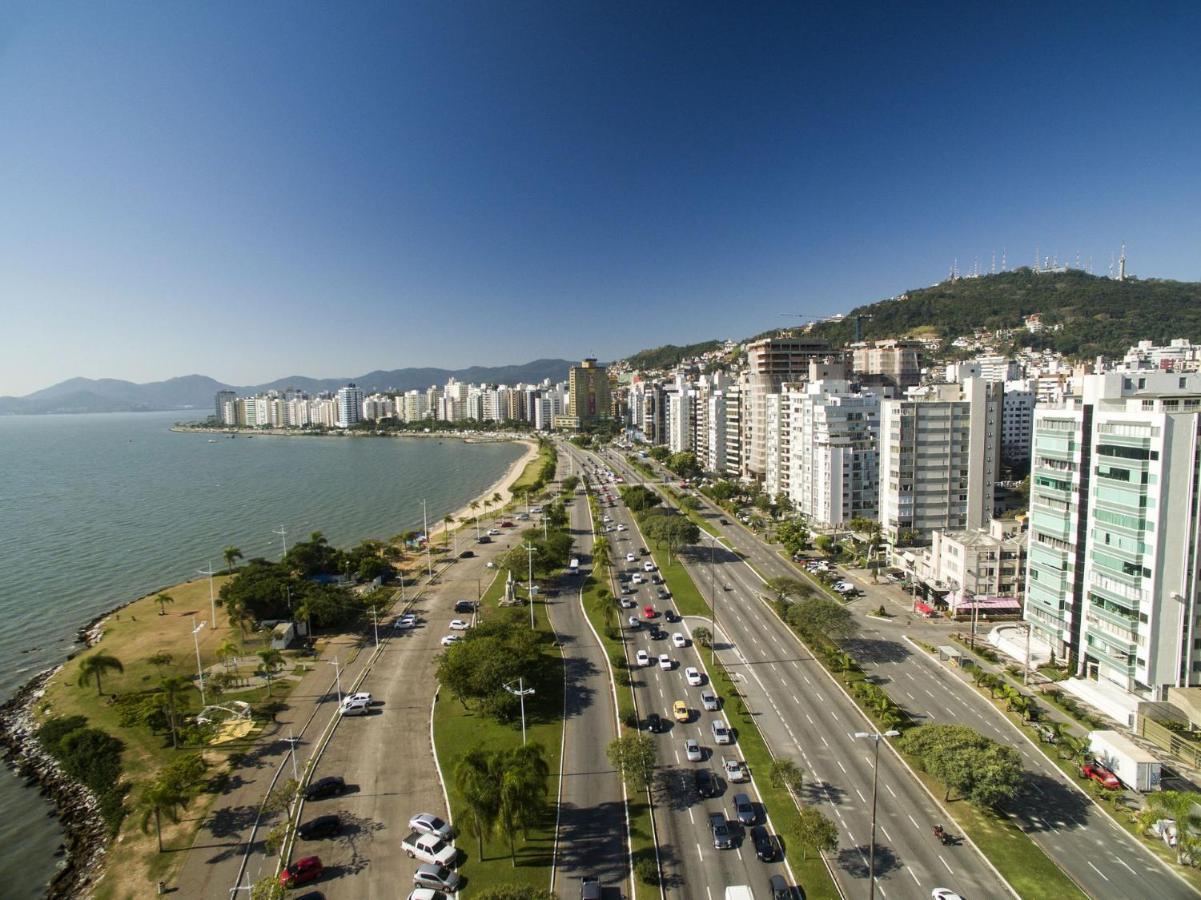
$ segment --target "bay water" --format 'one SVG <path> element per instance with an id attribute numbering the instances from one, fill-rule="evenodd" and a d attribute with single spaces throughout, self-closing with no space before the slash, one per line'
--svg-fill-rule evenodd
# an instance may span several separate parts
<path id="1" fill-rule="evenodd" d="M 524 451 L 513 443 L 468 444 L 455 439 L 236 436 L 170 432 L 171 424 L 186 414 L 168 413 L 0 417 L 0 696 L 6 697 L 37 672 L 63 661 L 79 628 L 95 616 L 156 589 L 191 578 L 208 563 L 221 569 L 223 547 L 237 545 L 246 557 L 279 558 L 282 528 L 290 545 L 319 530 L 338 547 L 422 526 L 421 499 L 426 499 L 431 526 L 490 487 Z M 39 795 L 5 770 L 0 781 L 0 880 L 5 898 L 40 897 L 55 868 L 53 853 L 62 838 Z"/>

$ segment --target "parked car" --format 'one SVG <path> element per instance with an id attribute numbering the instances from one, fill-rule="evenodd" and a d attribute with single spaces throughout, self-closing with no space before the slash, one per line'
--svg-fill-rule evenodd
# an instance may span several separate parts
<path id="1" fill-rule="evenodd" d="M 462 599 L 455 602 L 454 611 L 457 613 L 471 613 L 475 611 L 476 607 L 476 602 L 470 600 Z"/>
<path id="2" fill-rule="evenodd" d="M 1121 789 L 1121 781 L 1108 769 L 1096 762 L 1086 763 L 1081 768 L 1081 776 L 1093 780 L 1106 789 L 1111 790 Z"/>
<path id="3" fill-rule="evenodd" d="M 313 801 L 340 795 L 346 791 L 346 784 L 343 778 L 339 776 L 326 776 L 310 783 L 305 792 L 305 800 Z"/>
<path id="4" fill-rule="evenodd" d="M 450 840 L 454 834 L 453 828 L 438 816 L 428 813 L 419 813 L 412 816 L 408 824 L 411 831 L 434 834 L 445 840 Z"/>
<path id="5" fill-rule="evenodd" d="M 441 839 L 438 835 L 414 831 L 401 841 L 401 848 L 411 858 L 416 858 L 425 863 L 432 863 L 444 866 L 452 865 L 457 858 L 458 854 L 455 848 Z"/>
<path id="6" fill-rule="evenodd" d="M 750 835 L 758 859 L 763 862 L 774 862 L 778 855 L 778 843 L 763 825 L 756 825 L 751 830 Z"/>
<path id="7" fill-rule="evenodd" d="M 456 630 L 460 631 L 469 629 L 471 624 L 466 621 L 459 619 L 454 619 L 449 624 L 449 628 L 452 630 Z"/>
<path id="8" fill-rule="evenodd" d="M 297 835 L 304 840 L 313 840 L 331 837 L 341 833 L 341 821 L 339 815 L 331 814 L 317 817 L 298 826 Z"/>
<path id="9" fill-rule="evenodd" d="M 463 559 L 470 558 L 474 557 L 474 551 L 470 550 L 465 550 L 459 553 L 459 558 Z"/>
<path id="10" fill-rule="evenodd" d="M 449 895 L 441 891 L 430 888 L 417 888 L 408 894 L 406 900 L 449 900 Z M 304 900 L 304 898 L 296 898 L 296 900 Z"/>
<path id="11" fill-rule="evenodd" d="M 319 857 L 315 856 L 309 856 L 297 860 L 283 869 L 279 876 L 279 882 L 283 887 L 288 888 L 310 883 L 320 877 L 323 871 L 323 866 Z"/>
<path id="12" fill-rule="evenodd" d="M 462 636 L 457 634 L 451 634 L 443 637 L 440 642 L 443 647 L 448 647 L 463 640 Z"/>
<path id="13" fill-rule="evenodd" d="M 458 873 L 436 864 L 425 863 L 421 865 L 413 875 L 413 881 L 416 886 L 435 888 L 456 893 L 462 880 Z"/>

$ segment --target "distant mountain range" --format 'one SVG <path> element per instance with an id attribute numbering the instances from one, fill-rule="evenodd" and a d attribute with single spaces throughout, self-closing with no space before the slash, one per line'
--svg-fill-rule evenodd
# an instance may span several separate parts
<path id="1" fill-rule="evenodd" d="M 295 389 L 313 393 L 335 390 L 352 381 L 366 392 L 390 390 L 405 391 L 444 383 L 450 378 L 472 383 L 537 383 L 549 378 L 554 381 L 566 380 L 572 361 L 560 359 L 540 359 L 525 364 L 494 367 L 474 367 L 458 370 L 434 368 L 406 368 L 387 371 L 377 370 L 357 377 L 320 379 L 304 376 L 291 376 L 260 385 L 232 386 L 203 375 L 189 375 L 151 383 L 139 384 L 124 380 L 73 378 L 22 397 L 0 396 L 0 414 L 87 413 L 193 409 L 212 411 L 217 391 L 232 390 L 243 395 L 269 390 Z"/>

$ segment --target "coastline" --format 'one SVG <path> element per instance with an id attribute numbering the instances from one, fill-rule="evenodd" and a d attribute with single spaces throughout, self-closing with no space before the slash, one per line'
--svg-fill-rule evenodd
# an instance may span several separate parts
<path id="1" fill-rule="evenodd" d="M 242 437 L 246 438 L 263 436 L 272 437 L 370 438 L 397 438 L 446 439 L 460 440 L 467 443 L 525 442 L 535 439 L 536 432 L 482 431 L 350 431 L 339 429 L 316 431 L 294 428 L 254 428 L 223 426 L 191 425 L 174 423 L 169 430 L 176 433 L 191 433 L 224 435 L 230 438 Z"/>
<path id="2" fill-rule="evenodd" d="M 55 855 L 61 859 L 60 867 L 46 887 L 46 896 L 54 899 L 79 896 L 101 874 L 110 839 L 91 791 L 67 775 L 36 739 L 35 707 L 45 692 L 45 685 L 55 677 L 71 659 L 103 639 L 105 623 L 117 612 L 147 597 L 179 587 L 170 584 L 119 604 L 93 617 L 77 629 L 74 643 L 62 661 L 30 677 L 0 707 L 0 746 L 5 764 L 30 787 L 36 786 L 53 807 L 52 815 L 63 829 L 63 840 Z M 455 528 L 469 524 L 473 515 L 470 504 L 499 493 L 503 501 L 489 508 L 498 510 L 513 500 L 511 488 L 539 453 L 539 444 L 532 436 L 488 435 L 485 440 L 472 440 L 465 434 L 401 434 L 387 436 L 453 438 L 476 443 L 506 441 L 523 444 L 527 450 L 487 489 L 453 512 Z M 431 541 L 440 524 L 444 532 L 446 524 L 439 522 L 431 528 Z M 303 435 L 294 431 L 280 431 L 278 436 Z M 202 430 L 173 427 L 173 431 Z M 224 429 L 203 429 L 224 433 Z"/>

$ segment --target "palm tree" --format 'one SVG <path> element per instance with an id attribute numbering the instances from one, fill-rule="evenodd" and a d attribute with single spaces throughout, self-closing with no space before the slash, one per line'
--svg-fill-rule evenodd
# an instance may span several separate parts
<path id="1" fill-rule="evenodd" d="M 150 821 L 154 821 L 159 853 L 164 852 L 161 830 L 161 818 L 165 815 L 172 823 L 177 823 L 182 809 L 187 806 L 189 799 L 186 794 L 168 780 L 161 777 L 150 784 L 143 792 L 138 803 L 138 808 L 141 814 L 140 826 L 143 833 L 148 833 Z"/>
<path id="2" fill-rule="evenodd" d="M 602 569 L 608 566 L 611 560 L 610 553 L 610 546 L 608 540 L 602 537 L 598 537 L 594 542 L 592 552 L 594 571 Z"/>
<path id="3" fill-rule="evenodd" d="M 443 517 L 443 523 L 444 527 L 443 531 L 444 541 L 444 546 L 448 546 L 450 538 L 450 526 L 455 522 L 455 518 L 452 515 L 448 514 Z"/>
<path id="4" fill-rule="evenodd" d="M 508 838 L 512 863 L 515 867 L 515 846 L 513 840 L 513 832 L 519 827 L 528 840 L 528 828 L 541 820 L 545 810 L 549 770 L 541 745 L 529 744 L 517 748 L 504 755 L 499 795 L 499 817 Z"/>
<path id="5" fill-rule="evenodd" d="M 182 696 L 192 685 L 189 679 L 180 676 L 176 676 L 162 680 L 161 685 L 163 696 L 163 705 L 171 732 L 173 749 L 178 748 L 178 724 L 179 702 Z"/>
<path id="6" fill-rule="evenodd" d="M 124 668 L 119 658 L 99 652 L 91 656 L 85 657 L 80 664 L 79 673 L 77 684 L 81 686 L 91 679 L 95 679 L 98 697 L 102 695 L 101 676 L 107 671 L 124 672 Z"/>
<path id="7" fill-rule="evenodd" d="M 222 603 L 230 623 L 238 626 L 241 640 L 245 638 L 245 625 L 250 616 L 243 597 L 241 595 L 222 598 Z"/>
<path id="8" fill-rule="evenodd" d="M 274 675 L 284 664 L 284 659 L 282 653 L 276 649 L 273 648 L 261 651 L 258 654 L 262 662 L 262 671 L 267 681 L 268 691 L 268 696 L 271 696 L 272 690 L 272 680 Z"/>
<path id="9" fill-rule="evenodd" d="M 229 668 L 229 661 L 238 657 L 240 653 L 240 646 L 229 637 L 217 647 L 216 652 L 223 665 Z"/>
<path id="10" fill-rule="evenodd" d="M 238 547 L 230 545 L 224 548 L 223 555 L 227 568 L 228 573 L 232 574 L 236 560 L 243 558 L 243 554 Z"/>
<path id="11" fill-rule="evenodd" d="M 154 599 L 159 606 L 159 616 L 165 616 L 165 605 L 170 604 L 175 602 L 173 597 L 166 593 L 158 593 Z"/>
<path id="12" fill-rule="evenodd" d="M 465 802 L 467 815 L 464 825 L 477 836 L 480 860 L 484 860 L 484 836 L 495 828 L 499 813 L 499 792 L 494 770 L 494 755 L 481 748 L 470 751 L 456 764 L 453 775 L 456 787 Z"/>

